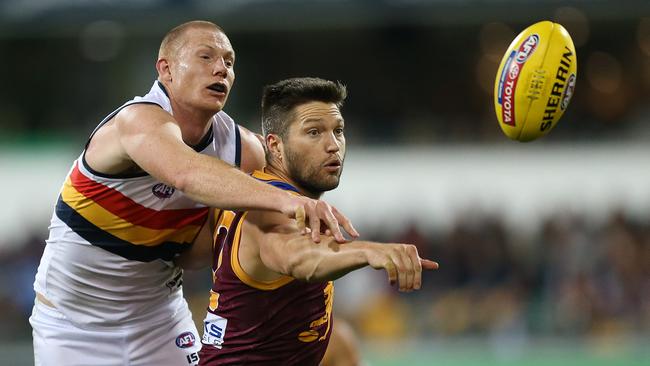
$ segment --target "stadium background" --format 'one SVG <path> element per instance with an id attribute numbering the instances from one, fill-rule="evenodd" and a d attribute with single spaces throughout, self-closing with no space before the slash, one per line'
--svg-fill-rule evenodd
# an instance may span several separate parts
<path id="1" fill-rule="evenodd" d="M 99 120 L 122 102 L 146 91 L 155 77 L 154 63 L 160 39 L 169 28 L 189 19 L 208 19 L 224 27 L 237 53 L 237 79 L 226 109 L 239 123 L 258 132 L 261 86 L 289 76 L 316 76 L 345 81 L 351 94 L 344 109 L 349 149 L 342 185 L 325 197 L 348 214 L 366 239 L 415 243 L 423 255 L 439 261 L 442 269 L 425 275 L 423 290 L 412 294 L 399 294 L 385 284 L 384 274 L 366 268 L 337 282 L 335 314 L 350 321 L 362 340 L 364 360 L 370 365 L 644 365 L 650 364 L 650 146 L 650 4 L 646 1 L 377 0 L 279 1 L 138 0 L 1 0 L 0 5 L 0 186 L 0 365 L 27 365 L 32 363 L 29 317 L 33 300 L 32 284 L 57 191 L 72 161 Z M 546 18 L 562 23 L 573 36 L 578 56 L 578 80 L 574 98 L 561 122 L 545 139 L 527 144 L 511 142 L 501 134 L 492 110 L 493 79 L 502 54 L 513 37 L 529 24 Z M 197 318 L 201 319 L 209 282 L 208 272 L 187 273 L 184 289 Z"/>

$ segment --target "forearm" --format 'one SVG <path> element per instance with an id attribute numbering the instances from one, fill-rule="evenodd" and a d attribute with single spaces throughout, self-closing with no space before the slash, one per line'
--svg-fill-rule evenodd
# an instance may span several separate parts
<path id="1" fill-rule="evenodd" d="M 157 107 L 145 106 L 129 106 L 120 112 L 115 119 L 124 160 L 132 160 L 138 167 L 165 183 L 183 192 L 194 200 L 212 207 L 243 210 L 255 209 L 277 211 L 281 212 L 291 200 L 287 193 L 256 180 L 228 164 L 216 158 L 197 153 L 183 142 L 180 128 L 171 115 Z M 247 148 L 247 152 L 253 151 Z"/>
<path id="2" fill-rule="evenodd" d="M 310 282 L 318 282 L 332 280 L 339 278 L 352 271 L 363 267 L 368 264 L 367 257 L 365 251 L 368 243 L 359 241 L 342 244 L 337 243 L 332 239 L 319 244 L 314 244 L 308 237 L 304 236 L 303 237 L 294 239 L 284 256 L 284 273 L 299 280 L 304 280 Z"/>
<path id="3" fill-rule="evenodd" d="M 288 193 L 252 178 L 246 174 L 220 160 L 204 155 L 196 154 L 192 160 L 183 165 L 179 171 L 175 184 L 176 188 L 182 191 L 192 199 L 212 207 L 233 210 L 267 210 L 281 212 L 283 207 L 290 198 Z"/>

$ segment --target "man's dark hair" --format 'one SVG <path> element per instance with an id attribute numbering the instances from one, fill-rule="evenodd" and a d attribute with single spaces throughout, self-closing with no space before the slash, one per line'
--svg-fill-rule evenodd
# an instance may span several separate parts
<path id="1" fill-rule="evenodd" d="M 317 101 L 327 103 L 333 103 L 340 108 L 343 104 L 347 96 L 347 89 L 343 84 L 337 81 L 335 82 L 318 78 L 306 77 L 296 78 L 286 79 L 265 87 L 262 99 L 262 131 L 264 135 L 275 134 L 285 139 L 291 120 L 293 120 L 293 109 L 297 106 L 310 102 Z"/>

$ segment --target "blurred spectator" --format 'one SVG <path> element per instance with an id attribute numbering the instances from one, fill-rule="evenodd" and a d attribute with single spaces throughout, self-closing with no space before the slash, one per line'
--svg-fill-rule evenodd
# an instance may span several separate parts
<path id="1" fill-rule="evenodd" d="M 385 273 L 369 270 L 341 281 L 335 304 L 342 309 L 339 313 L 356 327 L 363 338 L 395 339 L 407 337 L 467 336 L 477 335 L 509 339 L 540 335 L 577 336 L 611 336 L 647 334 L 650 324 L 650 224 L 630 221 L 622 212 L 612 212 L 608 220 L 600 225 L 586 222 L 585 218 L 563 213 L 552 214 L 542 223 L 537 234 L 522 238 L 520 233 L 508 229 L 501 220 L 493 215 L 480 215 L 458 219 L 450 232 L 435 236 L 420 232 L 414 224 L 393 237 L 375 237 L 379 240 L 416 244 L 422 255 L 441 262 L 441 270 L 425 275 L 423 291 L 400 295 L 385 282 Z M 33 303 L 32 281 L 44 243 L 42 236 L 34 235 L 13 251 L 0 253 L 0 321 L 3 325 L 0 339 L 30 338 L 28 319 Z M 210 278 L 209 271 L 186 273 L 184 284 L 185 294 L 200 325 L 200 317 L 207 301 Z"/>
<path id="2" fill-rule="evenodd" d="M 33 290 L 33 282 L 40 259 L 44 242 L 43 238 L 34 234 L 27 239 L 13 251 L 0 252 L 0 322 L 3 326 L 0 332 L 0 340 L 12 340 L 31 337 L 31 328 L 27 320 L 31 313 L 34 302 L 35 294 Z"/>

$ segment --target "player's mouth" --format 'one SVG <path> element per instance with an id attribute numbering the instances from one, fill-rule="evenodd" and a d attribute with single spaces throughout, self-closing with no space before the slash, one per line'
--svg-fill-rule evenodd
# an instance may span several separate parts
<path id="1" fill-rule="evenodd" d="M 211 84 L 206 88 L 217 94 L 221 96 L 225 96 L 227 92 L 228 88 L 227 88 L 226 84 L 219 82 Z"/>
<path id="2" fill-rule="evenodd" d="M 325 170 L 329 172 L 339 172 L 342 167 L 342 161 L 337 158 L 333 159 L 331 159 L 327 161 L 324 165 Z"/>

